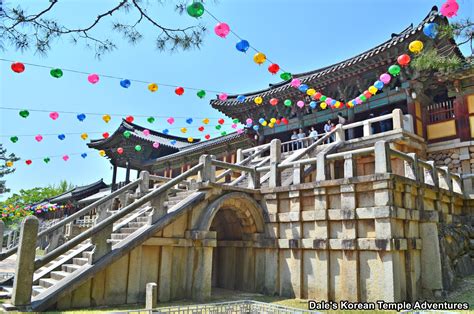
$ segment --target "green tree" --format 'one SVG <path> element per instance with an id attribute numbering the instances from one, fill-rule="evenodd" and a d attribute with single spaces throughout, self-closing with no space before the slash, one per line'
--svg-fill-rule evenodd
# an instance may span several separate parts
<path id="1" fill-rule="evenodd" d="M 443 51 L 443 55 L 433 48 L 427 49 L 415 57 L 412 62 L 412 66 L 419 71 L 427 71 L 431 70 L 436 71 L 441 71 L 452 70 L 458 68 L 463 65 L 463 60 L 455 54 L 454 49 L 458 48 L 465 45 L 470 45 L 471 56 L 473 52 L 474 23 L 467 19 L 451 23 L 451 24 L 438 26 L 438 30 L 437 39 L 454 39 L 458 43 L 447 51 Z"/>
<path id="2" fill-rule="evenodd" d="M 12 167 L 9 167 L 5 164 L 9 161 L 14 162 L 19 160 L 20 158 L 16 157 L 13 153 L 9 155 L 7 155 L 7 151 L 0 142 L 0 160 L 2 164 L 0 166 L 0 178 L 4 177 L 6 175 L 13 173 L 16 169 Z M 6 193 L 10 191 L 6 187 L 6 181 L 4 180 L 0 180 L 0 194 Z"/>
<path id="3" fill-rule="evenodd" d="M 0 203 L 1 205 L 5 206 L 9 205 L 18 206 L 24 206 L 37 203 L 42 201 L 53 197 L 63 193 L 75 187 L 73 185 L 65 180 L 63 180 L 57 185 L 50 185 L 46 187 L 37 187 L 30 189 L 22 189 L 17 193 L 15 193 L 3 202 Z"/>

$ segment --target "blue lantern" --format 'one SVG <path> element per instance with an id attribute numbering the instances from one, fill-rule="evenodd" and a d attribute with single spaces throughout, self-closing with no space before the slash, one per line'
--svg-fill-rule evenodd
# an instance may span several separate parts
<path id="1" fill-rule="evenodd" d="M 191 124 L 192 124 L 193 120 L 192 118 L 188 118 L 186 121 L 186 123 Z"/>
<path id="2" fill-rule="evenodd" d="M 301 92 L 305 92 L 309 89 L 308 85 L 305 84 L 301 84 L 298 88 Z"/>
<path id="3" fill-rule="evenodd" d="M 124 88 L 129 88 L 131 84 L 131 81 L 127 79 L 122 80 L 120 81 L 120 85 Z"/>
<path id="4" fill-rule="evenodd" d="M 260 125 L 261 124 L 266 120 L 264 118 L 260 118 L 259 121 Z"/>
<path id="5" fill-rule="evenodd" d="M 236 45 L 236 49 L 241 52 L 245 52 L 244 53 L 248 50 L 250 46 L 248 41 L 246 40 L 243 40 L 239 41 Z"/>
<path id="6" fill-rule="evenodd" d="M 243 102 L 245 101 L 246 97 L 243 95 L 239 95 L 237 98 L 238 101 L 242 103 Z"/>
<path id="7" fill-rule="evenodd" d="M 427 36 L 433 39 L 435 39 L 438 33 L 438 25 L 435 23 L 429 23 L 425 25 L 423 29 L 423 33 Z"/>
<path id="8" fill-rule="evenodd" d="M 82 153 L 81 156 L 82 158 L 86 158 L 87 157 L 87 153 Z"/>
<path id="9" fill-rule="evenodd" d="M 171 144 L 174 145 L 176 144 L 176 140 L 174 140 L 170 141 Z"/>
<path id="10" fill-rule="evenodd" d="M 254 125 L 253 128 L 256 132 L 257 131 L 259 130 L 259 126 L 258 125 Z"/>
<path id="11" fill-rule="evenodd" d="M 64 140 L 65 139 L 65 135 L 63 134 L 59 134 L 58 137 L 59 140 Z"/>
<path id="12" fill-rule="evenodd" d="M 384 85 L 384 83 L 382 81 L 378 80 L 374 83 L 374 87 L 375 87 L 379 90 L 383 89 Z"/>
<path id="13" fill-rule="evenodd" d="M 81 122 L 85 120 L 86 116 L 84 113 L 79 114 L 77 115 L 77 119 Z"/>
<path id="14" fill-rule="evenodd" d="M 168 134 L 169 132 L 169 130 L 167 129 L 165 129 L 161 132 L 164 134 Z"/>
<path id="15" fill-rule="evenodd" d="M 309 104 L 309 105 L 311 109 L 315 109 L 317 107 L 317 103 L 315 101 L 311 101 Z"/>
<path id="16" fill-rule="evenodd" d="M 337 101 L 334 99 L 332 99 L 330 103 L 331 106 L 334 106 L 335 105 Z"/>

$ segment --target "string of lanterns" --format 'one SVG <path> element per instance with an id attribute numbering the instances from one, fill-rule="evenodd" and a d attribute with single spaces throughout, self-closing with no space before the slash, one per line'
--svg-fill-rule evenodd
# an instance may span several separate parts
<path id="1" fill-rule="evenodd" d="M 187 11 L 190 16 L 197 18 L 202 16 L 206 12 L 215 20 L 219 23 L 214 28 L 215 35 L 225 39 L 229 33 L 233 34 L 240 40 L 236 45 L 236 49 L 241 52 L 247 52 L 250 47 L 257 52 L 253 57 L 254 62 L 259 65 L 264 64 L 267 60 L 271 63 L 267 70 L 272 74 L 276 74 L 281 71 L 280 78 L 285 81 L 292 79 L 290 84 L 302 92 L 313 98 L 309 105 L 314 110 L 317 106 L 319 101 L 320 108 L 324 110 L 328 107 L 335 108 L 340 108 L 345 105 L 349 108 L 362 104 L 373 96 L 392 80 L 392 76 L 398 76 L 401 70 L 400 66 L 405 67 L 410 63 L 411 59 L 408 54 L 403 54 L 397 58 L 397 64 L 392 65 L 388 68 L 387 73 L 383 73 L 378 79 L 360 95 L 344 104 L 344 103 L 330 97 L 326 96 L 305 84 L 302 84 L 300 80 L 292 77 L 292 74 L 281 69 L 279 65 L 270 61 L 265 54 L 252 47 L 248 41 L 243 39 L 234 32 L 227 23 L 222 22 L 206 9 L 201 2 L 193 1 L 187 7 Z M 455 16 L 459 6 L 455 0 L 448 0 L 441 6 L 441 14 L 449 18 Z M 437 24 L 433 23 L 427 23 L 423 29 L 424 34 L 430 38 L 435 39 L 437 32 Z M 421 52 L 423 48 L 423 42 L 419 40 L 415 40 L 409 44 L 409 48 L 410 52 L 417 54 Z M 273 127 L 273 122 L 268 123 L 265 119 L 261 118 L 258 123 L 265 126 Z M 260 95 L 253 99 L 255 104 L 259 105 L 263 104 L 263 99 Z M 269 101 L 270 105 L 276 106 L 280 100 L 272 97 Z M 289 98 L 283 102 L 286 107 L 290 107 L 294 104 Z M 236 98 L 240 102 L 244 102 L 247 98 L 241 94 Z M 299 108 L 303 108 L 306 104 L 301 100 L 296 103 Z M 219 95 L 219 99 L 224 102 L 227 98 L 227 95 Z M 253 128 L 258 131 L 259 125 L 254 125 Z M 247 123 L 248 128 L 253 126 L 249 123 Z"/>
<path id="2" fill-rule="evenodd" d="M 222 95 L 226 95 L 228 94 L 221 91 L 185 86 L 181 86 L 167 83 L 158 83 L 144 80 L 120 78 L 120 77 L 104 74 L 90 73 L 83 71 L 70 69 L 58 68 L 38 64 L 22 62 L 1 58 L 0 61 L 11 63 L 11 70 L 15 73 L 19 74 L 25 72 L 27 66 L 37 67 L 50 69 L 50 76 L 58 79 L 63 77 L 64 73 L 69 72 L 79 74 L 87 75 L 87 80 L 89 83 L 94 85 L 100 82 L 100 77 L 119 80 L 119 86 L 126 89 L 130 88 L 132 86 L 132 82 L 142 84 L 146 84 L 149 91 L 153 93 L 157 92 L 159 90 L 159 86 L 174 88 L 174 93 L 179 96 L 182 96 L 185 92 L 187 90 L 195 91 L 198 98 L 202 99 L 206 97 L 208 93 L 213 93 Z"/>

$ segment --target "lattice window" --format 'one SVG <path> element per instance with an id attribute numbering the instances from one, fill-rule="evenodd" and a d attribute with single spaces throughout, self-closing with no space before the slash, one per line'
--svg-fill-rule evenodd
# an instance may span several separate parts
<path id="1" fill-rule="evenodd" d="M 432 124 L 444 121 L 453 119 L 455 118 L 454 109 L 454 103 L 453 99 L 449 99 L 449 100 L 431 104 L 427 106 L 428 119 L 428 123 Z"/>

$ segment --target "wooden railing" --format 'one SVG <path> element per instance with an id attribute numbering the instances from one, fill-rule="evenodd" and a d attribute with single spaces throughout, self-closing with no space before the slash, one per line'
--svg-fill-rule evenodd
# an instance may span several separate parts
<path id="1" fill-rule="evenodd" d="M 445 101 L 436 103 L 429 104 L 427 107 L 428 119 L 428 124 L 433 124 L 453 119 L 455 118 L 454 99 L 450 99 Z"/>

